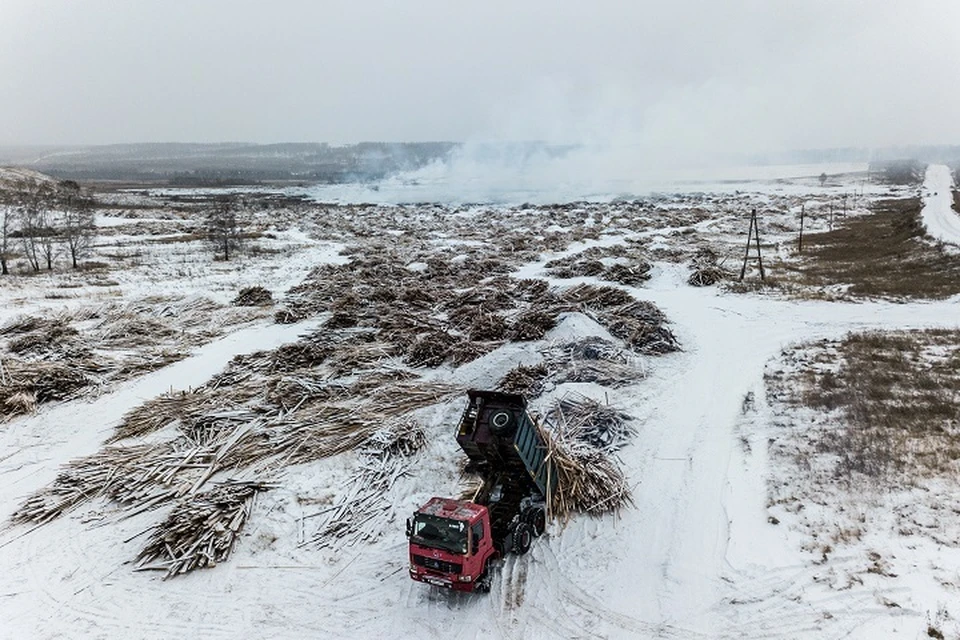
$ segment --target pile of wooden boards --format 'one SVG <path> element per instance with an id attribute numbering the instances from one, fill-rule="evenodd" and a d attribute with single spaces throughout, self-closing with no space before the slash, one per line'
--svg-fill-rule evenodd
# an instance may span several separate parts
<path id="1" fill-rule="evenodd" d="M 238 535 L 251 513 L 255 495 L 272 487 L 269 483 L 229 481 L 218 485 L 211 490 L 193 494 L 179 503 L 165 520 L 155 528 L 145 547 L 136 558 L 138 570 L 159 570 L 165 572 L 165 579 L 200 568 L 213 567 L 229 558 Z"/>
<path id="2" fill-rule="evenodd" d="M 606 452 L 617 451 L 630 442 L 636 437 L 637 431 L 633 424 L 632 416 L 616 408 L 579 394 L 568 394 L 555 402 L 546 414 L 546 419 L 567 438 L 571 438 Z"/>
<path id="3" fill-rule="evenodd" d="M 538 427 L 548 449 L 548 458 L 552 460 L 557 472 L 556 484 L 552 493 L 547 497 L 551 516 L 563 520 L 577 513 L 596 515 L 617 511 L 632 501 L 630 488 L 620 467 L 613 455 L 579 440 L 567 433 L 561 427 L 540 423 Z"/>
<path id="4" fill-rule="evenodd" d="M 348 482 L 347 489 L 331 506 L 311 516 L 322 518 L 309 542 L 319 547 L 328 547 L 337 544 L 353 545 L 358 542 L 375 538 L 381 530 L 382 516 L 393 508 L 388 496 L 397 479 L 409 473 L 412 468 L 412 457 L 425 445 L 425 435 L 421 426 L 414 420 L 401 420 L 374 431 L 358 449 L 360 464 Z"/>

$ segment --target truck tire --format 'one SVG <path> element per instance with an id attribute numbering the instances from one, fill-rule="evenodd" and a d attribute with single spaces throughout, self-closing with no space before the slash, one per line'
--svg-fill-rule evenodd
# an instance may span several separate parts
<path id="1" fill-rule="evenodd" d="M 491 413 L 489 417 L 489 423 L 491 431 L 498 436 L 505 437 L 512 434 L 515 424 L 515 420 L 512 412 L 505 410 L 498 410 Z"/>
<path id="2" fill-rule="evenodd" d="M 528 523 L 522 522 L 517 525 L 513 535 L 513 552 L 518 555 L 523 555 L 528 551 L 532 543 L 533 535 L 532 529 Z"/>
<path id="3" fill-rule="evenodd" d="M 534 537 L 538 537 L 544 533 L 546 525 L 546 517 L 544 508 L 536 507 L 528 511 L 526 520 L 530 527 Z"/>

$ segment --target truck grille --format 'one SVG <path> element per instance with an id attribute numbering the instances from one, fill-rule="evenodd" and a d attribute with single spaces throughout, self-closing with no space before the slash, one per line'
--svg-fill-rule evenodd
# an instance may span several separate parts
<path id="1" fill-rule="evenodd" d="M 448 573 L 459 574 L 462 570 L 462 564 L 452 563 L 429 557 L 413 554 L 413 561 L 416 565 L 444 573 Z"/>

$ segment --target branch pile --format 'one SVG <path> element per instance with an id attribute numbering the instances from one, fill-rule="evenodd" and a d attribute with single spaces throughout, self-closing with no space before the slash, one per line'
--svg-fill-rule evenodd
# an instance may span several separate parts
<path id="1" fill-rule="evenodd" d="M 261 286 L 252 286 L 241 289 L 236 297 L 233 299 L 232 304 L 236 306 L 269 306 L 273 304 L 273 297 L 270 291 Z"/>
<path id="2" fill-rule="evenodd" d="M 689 285 L 699 287 L 710 286 L 728 278 L 732 275 L 718 263 L 718 257 L 715 252 L 707 247 L 702 247 L 694 254 L 691 264 L 691 274 L 687 281 Z"/>

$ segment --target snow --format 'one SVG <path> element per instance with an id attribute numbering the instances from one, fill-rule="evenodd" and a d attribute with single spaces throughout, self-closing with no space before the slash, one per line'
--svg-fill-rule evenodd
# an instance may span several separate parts
<path id="1" fill-rule="evenodd" d="M 297 545 L 298 520 L 312 509 L 295 498 L 300 486 L 334 493 L 346 477 L 345 459 L 287 470 L 282 489 L 264 494 L 232 559 L 223 566 L 164 582 L 153 575 L 130 571 L 142 531 L 153 522 L 144 516 L 107 522 L 98 502 L 32 532 L 17 528 L 0 531 L 0 638 L 118 637 L 298 638 L 302 637 L 723 638 L 919 637 L 954 591 L 923 577 L 924 562 L 958 567 L 956 549 L 894 549 L 897 554 L 918 554 L 919 569 L 903 577 L 843 591 L 825 585 L 794 532 L 768 522 L 766 485 L 771 471 L 765 445 L 772 418 L 764 390 L 764 367 L 788 345 L 869 328 L 957 327 L 958 302 L 846 303 L 783 300 L 687 287 L 684 265 L 655 262 L 652 280 L 631 293 L 656 304 L 668 315 L 684 351 L 643 363 L 649 377 L 630 387 L 608 392 L 610 401 L 637 416 L 641 434 L 620 455 L 634 490 L 634 506 L 613 517 L 554 523 L 526 557 L 508 557 L 487 596 L 450 594 L 412 582 L 406 575 L 406 546 L 401 519 L 387 524 L 385 537 L 374 544 L 323 552 Z M 199 384 L 236 354 L 267 348 L 294 338 L 302 328 L 259 324 L 202 347 L 191 358 L 119 387 L 91 402 L 75 401 L 43 409 L 0 427 L 0 517 L 8 517 L 22 497 L 50 482 L 61 463 L 96 449 L 125 410 L 163 391 Z M 437 376 L 459 384 L 490 385 L 504 367 L 537 361 L 535 344 L 508 345 L 461 368 L 438 370 Z M 433 443 L 422 471 L 411 481 L 396 510 L 410 511 L 426 496 L 455 491 L 456 470 L 444 445 Z M 942 194 L 949 193 L 949 175 L 932 166 L 927 176 L 924 221 L 933 230 L 947 218 Z M 292 284 L 312 260 L 333 259 L 333 248 L 325 245 L 299 253 L 292 266 L 269 272 L 275 283 Z M 546 340 L 597 334 L 599 327 L 581 314 L 568 314 Z M 428 419 L 440 430 L 456 418 L 458 402 L 434 408 Z M 207 273 L 186 279 L 191 290 L 229 281 L 237 277 Z M 915 605 L 899 610 L 878 604 L 879 596 L 901 600 L 907 591 Z M 564 254 L 624 240 L 623 236 L 612 235 L 572 247 Z M 517 271 L 521 277 L 542 277 L 546 257 Z M 256 282 L 264 267 L 252 264 L 243 281 Z M 657 233 L 660 242 L 670 245 L 669 233 Z"/>
<path id="2" fill-rule="evenodd" d="M 923 202 L 922 219 L 928 234 L 937 240 L 956 245 L 960 245 L 960 216 L 953 208 L 954 203 L 953 194 L 954 183 L 951 169 L 945 165 L 930 165 L 927 169 L 923 186 Z"/>

